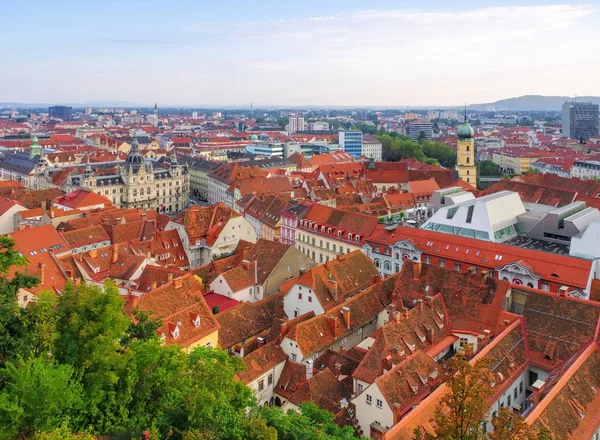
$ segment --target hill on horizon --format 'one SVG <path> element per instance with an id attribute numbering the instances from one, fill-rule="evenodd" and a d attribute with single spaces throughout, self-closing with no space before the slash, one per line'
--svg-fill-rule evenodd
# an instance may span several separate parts
<path id="1" fill-rule="evenodd" d="M 490 103 L 476 104 L 469 105 L 468 109 L 472 110 L 487 111 L 507 111 L 530 110 L 548 111 L 557 110 L 561 110 L 563 103 L 566 101 L 591 102 L 595 104 L 600 104 L 600 97 L 594 96 L 581 96 L 577 97 L 559 96 L 525 95 L 524 96 L 509 98 Z"/>

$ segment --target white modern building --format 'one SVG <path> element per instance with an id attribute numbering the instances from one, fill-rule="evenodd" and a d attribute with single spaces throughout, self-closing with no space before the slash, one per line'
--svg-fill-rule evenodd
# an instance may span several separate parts
<path id="1" fill-rule="evenodd" d="M 509 191 L 502 191 L 497 193 L 447 206 L 441 206 L 434 215 L 423 224 L 422 229 L 430 230 L 455 235 L 500 243 L 508 240 L 517 236 L 519 227 L 519 215 L 526 213 L 526 209 L 518 193 Z"/>
<path id="2" fill-rule="evenodd" d="M 283 158 L 284 148 L 284 143 L 256 143 L 246 146 L 246 152 L 250 153 L 263 156 Z"/>

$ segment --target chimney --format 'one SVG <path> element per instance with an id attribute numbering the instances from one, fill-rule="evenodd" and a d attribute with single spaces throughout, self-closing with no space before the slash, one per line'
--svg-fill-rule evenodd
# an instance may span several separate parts
<path id="1" fill-rule="evenodd" d="M 119 245 L 114 245 L 113 248 L 113 252 L 111 262 L 112 260 L 112 264 L 116 264 L 118 260 Z"/>
<path id="2" fill-rule="evenodd" d="M 566 297 L 568 293 L 568 287 L 566 286 L 561 286 L 559 289 L 559 293 L 560 297 Z"/>
<path id="3" fill-rule="evenodd" d="M 55 217 L 55 210 L 51 208 L 50 213 L 50 217 L 53 218 Z"/>
<path id="4" fill-rule="evenodd" d="M 182 280 L 180 277 L 179 279 L 175 279 L 174 281 L 174 285 L 176 289 L 177 289 L 181 288 L 183 284 L 182 285 Z"/>
<path id="5" fill-rule="evenodd" d="M 429 344 L 433 345 L 434 335 L 434 331 L 433 327 L 428 327 L 430 328 L 426 328 L 426 338 L 429 343 Z"/>
<path id="6" fill-rule="evenodd" d="M 433 309 L 433 297 L 430 295 L 426 295 L 425 297 L 425 301 L 426 301 L 429 308 L 432 309 Z"/>
<path id="7" fill-rule="evenodd" d="M 401 317 L 402 315 L 400 311 L 394 311 L 393 314 L 393 318 L 395 322 L 399 322 L 401 319 Z"/>
<path id="8" fill-rule="evenodd" d="M 245 269 L 249 271 L 250 269 L 250 261 L 248 260 L 242 260 L 242 264 Z"/>
<path id="9" fill-rule="evenodd" d="M 342 307 L 342 314 L 344 322 L 349 330 L 350 328 L 350 308 L 345 306 L 346 307 Z"/>
<path id="10" fill-rule="evenodd" d="M 342 367 L 341 363 L 336 363 L 334 366 L 334 370 L 333 372 L 337 379 L 341 374 L 341 367 Z"/>
<path id="11" fill-rule="evenodd" d="M 151 253 L 149 250 L 146 254 L 146 258 L 149 259 L 153 258 L 152 257 Z"/>
<path id="12" fill-rule="evenodd" d="M 79 277 L 74 279 L 74 285 L 75 287 L 79 287 L 81 283 L 81 278 Z"/>
<path id="13" fill-rule="evenodd" d="M 309 360 L 311 359 L 307 360 L 305 364 L 306 374 L 306 379 L 308 380 L 312 378 L 313 374 L 313 360 Z"/>
<path id="14" fill-rule="evenodd" d="M 422 264 L 419 260 L 418 262 L 413 262 L 413 278 L 416 279 L 420 279 L 421 275 L 422 268 Z"/>
<path id="15" fill-rule="evenodd" d="M 168 273 L 168 283 L 172 283 L 173 281 L 173 273 Z"/>
<path id="16" fill-rule="evenodd" d="M 402 312 L 403 316 L 406 318 L 408 318 L 408 314 L 409 310 L 407 307 L 403 307 Z"/>
<path id="17" fill-rule="evenodd" d="M 474 266 L 470 266 L 468 269 L 468 273 L 471 275 L 474 275 L 475 273 L 475 268 Z"/>
<path id="18" fill-rule="evenodd" d="M 336 280 L 329 280 L 329 285 L 330 291 L 332 296 L 337 303 L 338 300 L 338 284 Z"/>
<path id="19" fill-rule="evenodd" d="M 152 291 L 156 290 L 157 286 L 157 282 L 155 281 L 153 281 L 151 287 L 151 291 Z"/>
<path id="20" fill-rule="evenodd" d="M 392 321 L 393 319 L 393 314 L 395 310 L 396 306 L 394 303 L 392 303 L 387 306 L 388 320 L 388 321 Z"/>
<path id="21" fill-rule="evenodd" d="M 377 274 L 372 276 L 371 284 L 376 284 L 380 283 L 382 278 L 380 274 Z"/>
<path id="22" fill-rule="evenodd" d="M 337 338 L 339 333 L 338 328 L 338 319 L 336 316 L 332 315 L 328 315 L 327 318 L 326 318 L 331 328 L 331 330 L 335 338 Z"/>
<path id="23" fill-rule="evenodd" d="M 484 280 L 488 280 L 487 279 L 489 276 L 489 271 L 487 270 L 483 270 L 482 269 L 481 274 Z"/>
<path id="24" fill-rule="evenodd" d="M 89 254 L 90 258 L 97 258 L 98 255 L 97 250 L 98 249 L 93 249 L 89 251 Z"/>
<path id="25" fill-rule="evenodd" d="M 45 280 L 45 264 L 41 263 L 40 262 L 38 266 L 39 268 L 39 272 L 40 284 L 44 284 Z"/>
<path id="26" fill-rule="evenodd" d="M 423 299 L 418 298 L 420 299 L 417 300 L 419 306 L 419 310 L 422 312 L 424 309 L 424 303 Z"/>
<path id="27" fill-rule="evenodd" d="M 389 371 L 393 368 L 391 355 L 387 355 L 386 357 L 382 359 L 382 364 L 383 372 Z"/>

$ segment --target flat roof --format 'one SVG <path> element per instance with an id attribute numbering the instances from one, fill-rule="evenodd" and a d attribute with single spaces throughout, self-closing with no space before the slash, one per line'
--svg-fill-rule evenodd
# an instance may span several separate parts
<path id="1" fill-rule="evenodd" d="M 522 236 L 518 236 L 502 243 L 503 244 L 521 248 L 545 252 L 557 255 L 569 256 L 569 246 L 552 242 Z"/>

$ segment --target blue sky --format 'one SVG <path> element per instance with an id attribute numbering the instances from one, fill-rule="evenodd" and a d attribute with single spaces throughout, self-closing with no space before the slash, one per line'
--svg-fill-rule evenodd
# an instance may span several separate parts
<path id="1" fill-rule="evenodd" d="M 63 103 L 91 101 L 125 101 L 146 104 L 156 101 L 165 105 L 298 105 L 458 105 L 464 102 L 484 102 L 525 94 L 568 95 L 600 95 L 599 2 L 576 3 L 522 1 L 510 4 L 505 1 L 457 1 L 453 2 L 355 1 L 177 1 L 98 0 L 94 2 L 54 0 L 3 4 L 0 20 L 0 101 Z"/>

